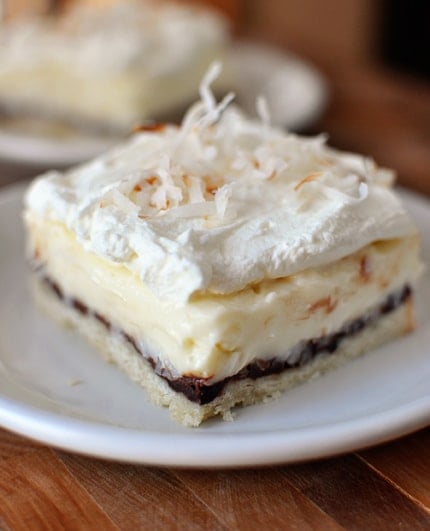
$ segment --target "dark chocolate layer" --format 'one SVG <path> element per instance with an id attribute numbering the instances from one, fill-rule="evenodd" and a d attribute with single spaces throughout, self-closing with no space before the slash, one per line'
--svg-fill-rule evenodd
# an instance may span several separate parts
<path id="1" fill-rule="evenodd" d="M 278 374 L 291 369 L 302 367 L 311 361 L 318 355 L 323 353 L 330 354 L 335 352 L 343 340 L 355 336 L 367 327 L 375 323 L 381 317 L 394 311 L 408 300 L 412 293 L 410 286 L 406 285 L 401 289 L 389 295 L 380 305 L 364 315 L 348 322 L 337 332 L 309 340 L 302 341 L 293 348 L 286 359 L 273 358 L 268 360 L 258 359 L 244 367 L 238 373 L 219 382 L 208 384 L 206 379 L 188 376 L 174 377 L 145 352 L 141 348 L 135 339 L 125 332 L 120 332 L 136 351 L 149 362 L 156 373 L 167 382 L 172 389 L 185 395 L 188 399 L 201 405 L 209 403 L 221 394 L 226 384 L 230 381 L 241 380 L 249 378 L 254 379 L 269 375 Z M 112 328 L 111 323 L 103 316 L 96 312 L 90 312 L 89 308 L 79 300 L 67 298 L 67 301 L 82 315 L 92 314 L 108 331 Z M 43 280 L 57 297 L 62 301 L 66 299 L 59 285 L 49 278 L 45 276 Z"/>

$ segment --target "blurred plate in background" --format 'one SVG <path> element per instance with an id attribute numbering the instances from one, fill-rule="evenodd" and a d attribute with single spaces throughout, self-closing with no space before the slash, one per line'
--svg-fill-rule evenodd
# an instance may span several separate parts
<path id="1" fill-rule="evenodd" d="M 234 90 L 237 95 L 237 101 L 249 115 L 256 115 L 255 106 L 256 98 L 261 95 L 266 98 L 271 116 L 271 120 L 274 125 L 281 126 L 293 131 L 300 131 L 314 123 L 326 107 L 328 96 L 328 90 L 325 80 L 318 70 L 298 57 L 269 46 L 245 41 L 236 43 L 231 56 L 235 82 Z"/>
<path id="2" fill-rule="evenodd" d="M 79 163 L 89 159 L 105 150 L 116 143 L 117 139 L 83 133 L 82 131 L 75 131 L 63 125 L 54 124 L 48 128 L 46 123 L 30 119 L 26 120 L 27 126 L 23 125 L 23 119 L 8 119 L 7 123 L 0 121 L 0 163 L 5 162 L 12 164 L 36 167 L 42 169 L 63 167 Z"/>
<path id="3" fill-rule="evenodd" d="M 235 43 L 231 53 L 231 58 L 233 77 L 233 90 L 237 96 L 236 101 L 249 115 L 256 115 L 255 106 L 256 98 L 261 95 L 266 97 L 273 124 L 293 130 L 301 130 L 314 122 L 324 110 L 327 100 L 327 86 L 319 72 L 307 63 L 296 57 L 265 45 L 239 41 Z M 25 166 L 33 166 L 40 170 L 68 166 L 85 161 L 104 151 L 122 139 L 83 133 L 61 125 L 27 119 L 9 119 L 0 120 L 0 162 Z"/>

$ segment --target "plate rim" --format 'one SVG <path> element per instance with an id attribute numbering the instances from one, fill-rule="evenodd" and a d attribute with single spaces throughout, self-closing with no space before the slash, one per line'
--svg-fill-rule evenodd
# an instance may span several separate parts
<path id="1" fill-rule="evenodd" d="M 393 409 L 346 421 L 327 424 L 317 427 L 296 428 L 293 432 L 285 429 L 267 432 L 217 433 L 205 432 L 204 428 L 190 429 L 190 433 L 174 433 L 176 451 L 172 452 L 171 434 L 134 428 L 126 428 L 67 416 L 22 404 L 14 400 L 0 396 L 0 426 L 15 433 L 58 449 L 90 457 L 126 463 L 156 466 L 172 466 L 184 468 L 230 468 L 287 464 L 314 460 L 338 455 L 385 443 L 428 426 L 430 422 L 430 397 L 417 399 Z M 99 446 L 101 438 L 105 445 Z M 363 419 L 366 427 L 363 431 Z M 369 425 L 372 430 L 369 437 Z M 261 452 L 263 446 L 266 452 Z"/>
<path id="2" fill-rule="evenodd" d="M 13 432 L 53 447 L 87 456 L 126 463 L 194 468 L 231 468 L 285 464 L 324 458 L 362 449 L 371 446 L 384 443 L 430 425 L 430 394 L 382 411 L 378 411 L 350 419 L 293 429 L 283 428 L 278 430 L 217 433 L 205 431 L 204 426 L 185 433 L 174 433 L 176 451 L 172 452 L 171 433 L 162 431 L 123 427 L 93 420 L 88 420 L 50 411 L 9 398 L 0 393 L 0 426 Z M 18 182 L 0 189 L 0 206 L 6 203 L 21 200 L 27 184 Z M 411 200 L 419 202 L 421 206 L 430 209 L 430 203 L 427 198 L 409 190 L 402 193 Z M 100 445 L 100 440 L 104 440 L 104 445 Z"/>

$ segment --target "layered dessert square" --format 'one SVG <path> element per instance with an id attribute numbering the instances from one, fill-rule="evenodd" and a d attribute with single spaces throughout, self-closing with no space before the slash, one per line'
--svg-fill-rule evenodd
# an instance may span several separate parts
<path id="1" fill-rule="evenodd" d="M 229 420 L 232 407 L 269 400 L 294 385 L 317 376 L 414 328 L 413 289 L 420 272 L 417 231 L 392 189 L 393 172 L 377 167 L 369 158 L 330 149 L 322 136 L 307 139 L 271 127 L 264 104 L 259 101 L 261 120 L 251 121 L 230 103 L 230 94 L 217 105 L 209 87 L 217 68 L 210 71 L 201 87 L 201 100 L 188 111 L 181 126 L 162 124 L 137 132 L 129 141 L 93 161 L 66 172 L 50 172 L 36 179 L 26 194 L 25 219 L 28 232 L 28 255 L 32 264 L 36 299 L 54 318 L 79 330 L 107 360 L 112 361 L 144 388 L 152 402 L 169 408 L 173 418 L 189 427 L 217 414 Z"/>
<path id="2" fill-rule="evenodd" d="M 82 129 L 110 133 L 126 133 L 138 122 L 166 114 L 182 113 L 189 104 L 196 99 L 198 84 L 211 62 L 225 58 L 229 37 L 228 23 L 220 14 L 207 8 L 164 0 L 126 0 L 106 2 L 104 6 L 85 2 L 73 2 L 69 11 L 57 16 L 44 16 L 15 20 L 3 25 L 0 38 L 0 108 L 4 114 L 59 121 Z M 222 78 L 218 89 L 223 90 Z"/>

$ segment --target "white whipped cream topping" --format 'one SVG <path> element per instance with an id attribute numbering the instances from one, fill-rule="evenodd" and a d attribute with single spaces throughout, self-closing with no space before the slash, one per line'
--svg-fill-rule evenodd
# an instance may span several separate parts
<path id="1" fill-rule="evenodd" d="M 150 78 L 179 71 L 205 49 L 226 41 L 228 33 L 226 21 L 216 12 L 194 6 L 156 0 L 125 0 L 109 4 L 103 8 L 90 5 L 78 5 L 58 19 L 48 16 L 21 20 L 2 27 L 0 35 L 0 75 L 18 67 L 30 69 L 43 67 L 48 68 L 66 64 L 68 68 L 86 76 L 103 76 L 138 68 Z"/>
<path id="2" fill-rule="evenodd" d="M 190 109 L 181 127 L 167 126 L 158 130 L 138 132 L 127 143 L 88 163 L 64 173 L 50 172 L 37 179 L 29 189 L 26 199 L 28 217 L 33 214 L 64 223 L 74 233 L 85 248 L 114 262 L 121 263 L 134 272 L 158 295 L 182 304 L 194 293 L 207 290 L 224 294 L 234 292 L 265 279 L 283 277 L 342 258 L 373 241 L 405 236 L 417 232 L 391 188 L 392 172 L 379 168 L 368 158 L 336 151 L 326 146 L 324 137 L 304 138 L 270 127 L 264 104 L 259 103 L 262 122 L 248 120 L 234 107 L 225 108 L 231 99 L 230 95 L 217 106 L 208 86 L 217 74 L 216 66 L 209 72 L 200 89 L 202 100 Z"/>

